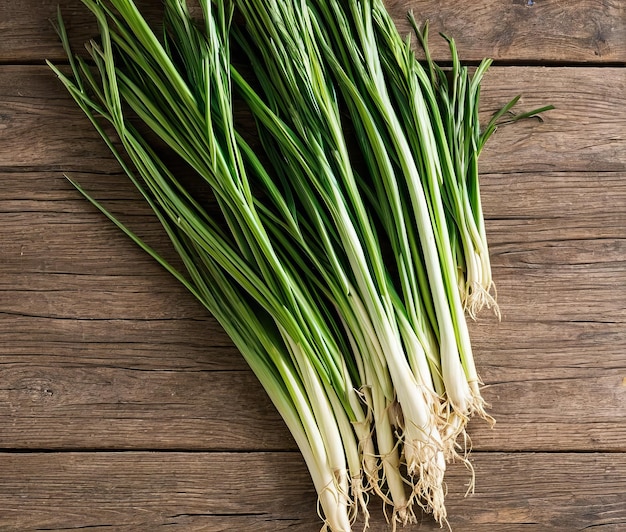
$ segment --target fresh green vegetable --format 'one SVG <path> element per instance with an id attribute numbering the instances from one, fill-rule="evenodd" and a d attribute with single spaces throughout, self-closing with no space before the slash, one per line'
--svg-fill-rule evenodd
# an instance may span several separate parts
<path id="1" fill-rule="evenodd" d="M 486 140 L 516 100 L 507 105 L 481 133 L 477 117 L 480 82 L 489 62 L 483 62 L 472 77 L 459 63 L 453 40 L 451 77 L 428 57 L 427 28 L 416 32 L 428 58 L 425 68 L 398 33 L 381 0 L 201 0 L 196 20 L 184 0 L 166 0 L 162 29 L 150 27 L 132 0 L 81 0 L 98 20 L 100 38 L 87 44 L 90 62 L 72 53 L 60 13 L 57 27 L 70 61 L 71 75 L 50 64 L 152 209 L 183 263 L 178 270 L 72 180 L 79 191 L 188 289 L 217 318 L 250 365 L 293 434 L 311 473 L 327 529 L 347 532 L 358 518 L 367 526 L 369 496 L 376 495 L 393 508 L 391 524 L 415 522 L 415 503 L 442 523 L 446 521 L 444 475 L 447 462 L 466 453 L 460 446 L 468 419 L 477 414 L 487 419 L 464 313 L 475 315 L 483 304 L 495 305 L 478 181 L 477 158 Z M 257 127 L 256 142 L 235 113 L 244 108 Z M 213 205 L 201 201 L 203 186 L 211 189 Z M 164 149 L 176 157 L 158 156 Z"/>

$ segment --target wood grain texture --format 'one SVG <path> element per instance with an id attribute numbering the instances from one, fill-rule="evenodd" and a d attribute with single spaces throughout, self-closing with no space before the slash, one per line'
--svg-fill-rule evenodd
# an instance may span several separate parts
<path id="1" fill-rule="evenodd" d="M 62 174 L 69 173 L 171 258 L 159 227 L 128 184 L 102 143 L 43 62 L 43 58 L 64 59 L 48 18 L 55 16 L 57 0 L 0 0 L 0 398 L 0 530 L 138 530 L 311 532 L 319 530 L 313 487 L 295 445 L 273 406 L 221 328 L 181 287 L 80 197 Z M 438 30 L 455 36 L 463 58 L 475 61 L 489 55 L 503 62 L 488 72 L 483 88 L 483 117 L 521 92 L 520 111 L 552 103 L 558 108 L 538 119 L 500 128 L 481 155 L 482 193 L 502 321 L 485 312 L 471 327 L 475 356 L 496 423 L 494 430 L 477 420 L 470 423 L 477 493 L 464 499 L 467 470 L 458 463 L 448 471 L 450 521 L 455 531 L 502 532 L 597 530 L 626 530 L 626 67 L 626 3 L 615 0 L 475 2 L 388 0 L 389 7 L 405 29 L 404 12 L 412 6 L 419 18 L 430 18 L 435 58 L 448 58 Z M 75 46 L 95 34 L 95 27 L 78 0 L 60 0 Z M 377 502 L 371 505 L 373 532 L 389 531 Z M 420 525 L 406 530 L 439 530 L 429 518 L 420 516 Z M 140 0 L 154 18 L 161 2 Z"/>
<path id="2" fill-rule="evenodd" d="M 475 61 L 488 57 L 503 61 L 518 62 L 576 62 L 626 62 L 626 5 L 619 0 L 591 0 L 572 2 L 565 2 L 558 0 L 510 0 L 505 2 L 498 0 L 485 0 L 477 2 L 460 2 L 452 0 L 386 0 L 387 8 L 392 12 L 402 33 L 409 33 L 410 29 L 404 14 L 412 9 L 418 21 L 429 21 L 432 47 L 435 55 L 440 60 L 448 57 L 445 43 L 437 36 L 440 32 L 454 38 L 462 59 Z"/>
<path id="3" fill-rule="evenodd" d="M 433 56 L 439 60 L 447 60 L 449 56 L 446 43 L 437 34 L 442 32 L 456 39 L 462 59 L 476 61 L 488 56 L 502 61 L 565 62 L 597 63 L 626 61 L 626 7 L 621 0 L 588 0 L 573 2 L 554 0 L 531 1 L 527 0 L 460 2 L 453 0 L 385 0 L 403 35 L 411 32 L 405 15 L 412 9 L 418 21 L 430 20 Z M 0 41 L 0 62 L 41 62 L 46 58 L 56 60 L 63 59 L 63 52 L 49 20 L 56 18 L 57 4 L 61 8 L 76 49 L 96 34 L 96 27 L 79 0 L 5 0 L 0 6 L 0 29 L 4 38 Z M 139 0 L 138 3 L 151 19 L 157 20 L 161 10 L 160 3 L 149 0 Z"/>
<path id="4" fill-rule="evenodd" d="M 543 122 L 530 120 L 499 128 L 481 154 L 481 171 L 487 173 L 504 173 L 520 171 L 525 173 L 548 172 L 579 172 L 592 171 L 613 172 L 626 170 L 625 131 L 624 100 L 626 96 L 626 68 L 603 68 L 601 73 L 594 69 L 543 67 L 522 67 L 518 68 L 492 68 L 486 73 L 481 101 L 484 120 L 516 95 L 521 94 L 522 98 L 516 108 L 518 112 L 534 109 L 550 103 L 557 108 L 543 115 Z"/>
<path id="5" fill-rule="evenodd" d="M 500 128 L 486 146 L 481 161 L 481 171 L 485 173 L 534 172 L 617 172 L 626 170 L 625 134 L 623 125 L 626 121 L 626 68 L 602 68 L 602 83 L 598 83 L 596 70 L 580 68 L 516 67 L 493 67 L 487 74 L 484 85 L 482 110 L 485 118 L 519 93 L 523 94 L 518 111 L 530 110 L 551 103 L 557 108 L 545 114 L 543 121 L 529 120 Z M 117 167 L 102 147 L 99 137 L 89 126 L 60 84 L 46 67 L 0 66 L 0 141 L 3 147 L 2 167 L 57 170 L 73 173 L 97 170 L 104 175 L 117 172 Z"/>
<path id="6" fill-rule="evenodd" d="M 101 453 L 0 454 L 3 473 L 0 483 L 0 528 L 8 530 L 66 530 L 70 528 L 92 528 L 98 530 L 182 530 L 272 532 L 279 531 L 318 532 L 319 524 L 315 509 L 315 494 L 298 453 L 168 453 L 166 461 L 159 453 Z M 458 463 L 447 472 L 449 491 L 447 503 L 452 529 L 485 532 L 494 530 L 555 531 L 593 529 L 616 532 L 626 525 L 626 507 L 623 497 L 626 487 L 626 460 L 624 455 L 606 454 L 476 453 L 472 460 L 478 473 L 475 495 L 464 497 L 468 471 Z M 388 529 L 379 505 L 372 504 L 371 532 L 381 532 Z M 441 530 L 428 516 L 421 516 L 419 525 L 402 528 L 408 532 Z"/>

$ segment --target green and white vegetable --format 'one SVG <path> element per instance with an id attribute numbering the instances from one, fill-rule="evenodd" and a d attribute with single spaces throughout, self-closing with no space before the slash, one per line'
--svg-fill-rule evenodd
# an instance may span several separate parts
<path id="1" fill-rule="evenodd" d="M 447 461 L 465 457 L 464 439 L 466 423 L 474 414 L 488 419 L 473 358 L 466 319 L 485 305 L 496 308 L 478 184 L 478 154 L 500 120 L 531 116 L 548 108 L 521 115 L 509 115 L 514 99 L 481 131 L 478 121 L 480 82 L 490 62 L 484 61 L 472 76 L 461 64 L 451 39 L 452 70 L 442 70 L 428 56 L 427 29 L 415 31 L 427 57 L 424 66 L 398 33 L 381 0 L 201 0 L 195 18 L 184 0 L 166 0 L 162 27 L 151 27 L 132 0 L 82 0 L 98 21 L 100 38 L 87 44 L 88 60 L 72 53 L 60 13 L 57 28 L 69 58 L 71 73 L 50 65 L 92 123 L 159 220 L 184 267 L 178 270 L 76 183 L 78 190 L 190 291 L 220 322 L 261 382 L 298 444 L 317 490 L 325 529 L 348 532 L 358 518 L 367 527 L 369 497 L 379 496 L 392 509 L 391 524 L 415 522 L 415 504 L 446 523 L 444 476 Z M 199 190 L 209 187 L 214 201 L 207 204 Z M 249 122 L 237 120 L 235 111 L 249 113 Z"/>

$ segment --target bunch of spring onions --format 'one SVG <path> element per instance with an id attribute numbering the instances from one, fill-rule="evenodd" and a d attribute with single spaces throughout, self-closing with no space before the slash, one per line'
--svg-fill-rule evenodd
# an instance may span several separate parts
<path id="1" fill-rule="evenodd" d="M 182 262 L 178 269 L 74 182 L 79 191 L 183 284 L 220 322 L 261 382 L 297 442 L 317 491 L 325 529 L 348 532 L 358 519 L 367 527 L 369 498 L 378 497 L 391 509 L 391 524 L 415 522 L 417 506 L 446 522 L 444 475 L 447 462 L 466 456 L 465 427 L 474 414 L 487 419 L 465 317 L 495 303 L 478 183 L 478 154 L 498 123 L 537 114 L 510 115 L 513 100 L 481 131 L 478 121 L 480 82 L 490 62 L 484 61 L 472 75 L 461 65 L 451 39 L 452 69 L 443 71 L 428 56 L 427 28 L 414 30 L 427 56 L 423 65 L 416 57 L 410 41 L 398 33 L 381 0 L 201 0 L 193 17 L 185 0 L 166 0 L 162 24 L 152 28 L 132 0 L 82 0 L 98 21 L 99 38 L 87 43 L 88 59 L 72 53 L 60 14 L 57 28 L 69 58 L 71 74 L 50 65 L 101 136 L 159 220 Z M 208 203 L 198 191 L 208 187 L 214 200 Z M 250 120 L 236 120 L 243 110 Z"/>

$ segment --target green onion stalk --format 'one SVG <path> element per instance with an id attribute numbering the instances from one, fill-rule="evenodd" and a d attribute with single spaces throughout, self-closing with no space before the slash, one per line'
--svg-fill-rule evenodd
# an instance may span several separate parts
<path id="1" fill-rule="evenodd" d="M 457 280 L 457 266 L 453 253 L 444 204 L 443 187 L 444 178 L 441 159 L 437 143 L 437 131 L 433 126 L 428 103 L 420 87 L 416 73 L 417 62 L 407 42 L 402 40 L 381 2 L 372 2 L 370 18 L 374 21 L 367 35 L 370 42 L 380 42 L 384 54 L 394 54 L 382 62 L 378 56 L 377 66 L 381 77 L 386 75 L 395 81 L 395 91 L 389 95 L 389 107 L 400 111 L 394 118 L 399 124 L 398 128 L 404 132 L 402 154 L 412 171 L 405 173 L 414 216 L 417 222 L 434 306 L 439 335 L 441 365 L 445 391 L 445 400 L 449 403 L 451 415 L 466 421 L 473 413 L 483 413 L 483 401 L 480 394 L 478 376 L 475 370 L 470 340 Z M 421 218 L 429 220 L 432 228 L 430 235 L 426 236 Z"/>
<path id="2" fill-rule="evenodd" d="M 491 270 L 478 176 L 478 158 L 485 144 L 499 125 L 527 118 L 540 118 L 539 114 L 554 108 L 550 105 L 514 115 L 512 110 L 520 99 L 519 94 L 496 112 L 485 127 L 481 128 L 479 120 L 479 109 L 481 81 L 493 61 L 484 58 L 471 74 L 468 67 L 461 64 L 454 39 L 444 35 L 449 45 L 452 61 L 452 69 L 444 70 L 431 59 L 428 46 L 428 26 L 426 22 L 421 30 L 411 12 L 409 19 L 427 60 L 425 68 L 412 56 L 413 66 L 420 85 L 428 100 L 433 123 L 437 132 L 437 141 L 442 157 L 444 177 L 443 184 L 449 225 L 452 229 L 453 250 L 456 255 L 459 272 L 459 287 L 464 307 L 473 319 L 483 307 L 491 308 L 500 317 Z"/>
<path id="3" fill-rule="evenodd" d="M 446 518 L 443 508 L 443 476 L 445 465 L 440 427 L 438 400 L 434 389 L 433 374 L 440 379 L 439 354 L 433 352 L 432 333 L 424 319 L 426 312 L 421 292 L 429 289 L 420 286 L 420 270 L 423 283 L 424 269 L 421 257 L 416 257 L 415 237 L 418 233 L 428 258 L 436 262 L 438 254 L 430 242 L 434 241 L 432 225 L 425 206 L 424 193 L 418 189 L 415 196 L 423 208 L 415 226 L 410 225 L 406 200 L 405 176 L 418 177 L 405 137 L 388 98 L 386 84 L 378 60 L 377 46 L 369 37 L 372 19 L 367 12 L 347 12 L 339 3 L 313 2 L 314 8 L 318 14 L 320 43 L 324 34 L 331 36 L 324 52 L 351 110 L 353 122 L 359 130 L 362 149 L 369 164 L 370 176 L 374 178 L 373 193 L 366 192 L 386 229 L 397 262 L 387 267 L 398 272 L 400 286 L 396 291 L 387 272 L 384 290 L 391 294 L 391 311 L 402 350 L 402 369 L 392 372 L 400 413 L 400 423 L 402 459 L 413 479 L 411 503 L 415 494 L 438 519 Z M 400 489 L 394 504 L 399 521 L 411 520 L 411 512 L 404 511 Z M 389 368 L 398 368 L 399 361 L 386 351 Z M 359 6 L 352 2 L 351 6 L 355 11 Z M 402 379 L 407 375 L 412 375 L 410 380 Z"/>
<path id="4" fill-rule="evenodd" d="M 445 465 L 435 411 L 435 398 L 429 370 L 422 374 L 410 367 L 409 358 L 424 360 L 421 368 L 429 368 L 423 348 L 414 338 L 402 339 L 401 330 L 415 336 L 403 309 L 397 307 L 397 298 L 381 253 L 379 239 L 362 196 L 342 128 L 339 103 L 319 44 L 323 39 L 313 39 L 316 21 L 306 2 L 267 2 L 262 5 L 252 2 L 239 2 L 249 37 L 244 46 L 253 61 L 257 75 L 271 94 L 278 94 L 280 102 L 289 102 L 283 113 L 309 154 L 303 167 L 303 152 L 293 153 L 291 138 L 274 134 L 273 139 L 283 150 L 273 160 L 289 160 L 288 167 L 297 168 L 297 174 L 309 174 L 313 190 L 303 189 L 304 200 L 317 196 L 322 206 L 328 210 L 329 219 L 338 237 L 345 268 L 343 275 L 351 275 L 352 306 L 362 310 L 359 325 L 371 331 L 376 339 L 375 352 L 364 357 L 366 363 L 379 358 L 393 383 L 394 394 L 371 404 L 376 419 L 378 409 L 397 408 L 401 448 L 411 475 L 419 471 L 419 493 L 433 509 L 443 501 L 443 472 Z M 411 519 L 412 496 L 407 496 L 403 479 L 398 476 L 397 467 L 386 467 L 383 460 L 383 470 L 398 520 L 405 522 Z M 384 429 L 377 418 L 376 426 L 380 456 L 394 455 L 399 442 L 385 436 L 395 432 L 391 427 Z M 261 135 L 272 134 L 276 129 L 267 119 L 270 111 L 257 112 L 260 102 L 254 101 L 254 114 L 265 122 Z M 375 382 L 362 375 L 366 387 L 376 386 Z M 280 112 L 280 106 L 274 105 L 273 116 Z M 260 50 L 260 57 L 253 54 Z"/>
<path id="5" fill-rule="evenodd" d="M 183 2 L 172 0 L 166 4 L 171 35 L 166 43 L 160 42 L 131 1 L 111 1 L 114 11 L 100 2 L 84 1 L 96 16 L 100 29 L 101 43 L 89 43 L 90 56 L 100 76 L 96 78 L 85 60 L 71 55 L 61 18 L 58 27 L 71 60 L 73 80 L 55 67 L 53 69 L 123 163 L 97 117 L 112 123 L 133 168 L 124 167 L 160 219 L 183 259 L 191 279 L 175 274 L 226 327 L 263 383 L 275 387 L 268 374 L 286 383 L 289 399 L 283 390 L 270 390 L 270 396 L 289 425 L 304 455 L 316 487 L 325 519 L 332 530 L 349 530 L 355 515 L 355 500 L 365 507 L 360 481 L 362 453 L 373 454 L 366 441 L 371 430 L 346 361 L 342 357 L 344 337 L 335 334 L 324 313 L 335 313 L 325 308 L 314 287 L 299 282 L 299 274 L 288 261 L 281 261 L 283 242 L 273 243 L 268 234 L 272 220 L 264 220 L 247 178 L 244 159 L 253 157 L 234 127 L 228 49 L 228 28 L 233 11 L 203 3 L 205 27 L 203 33 L 193 25 Z M 222 227 L 178 181 L 128 119 L 125 109 L 129 109 L 188 165 L 188 170 L 211 186 L 224 218 Z M 273 320 L 273 335 L 266 334 L 267 324 L 250 318 L 261 311 Z M 279 354 L 272 370 L 254 357 L 260 352 L 266 357 Z M 174 65 L 173 56 L 186 54 L 186 70 Z M 219 291 L 233 290 L 237 297 L 218 297 Z M 349 478 L 357 478 L 351 500 Z M 185 255 L 184 244 L 195 252 Z M 212 292 L 215 281 L 223 285 Z M 192 41 L 194 47 L 183 50 Z"/>
<path id="6" fill-rule="evenodd" d="M 450 77 L 433 62 L 428 51 L 428 25 L 420 32 L 413 16 L 409 17 L 427 59 L 429 73 L 418 61 L 410 46 L 410 40 L 406 40 L 403 46 L 393 23 L 380 0 L 374 0 L 382 53 L 396 51 L 395 58 L 385 58 L 386 70 L 395 81 L 396 107 L 404 111 L 404 123 L 414 153 L 421 153 L 424 164 L 422 173 L 437 227 L 438 246 L 464 377 L 455 359 L 452 381 L 446 388 L 452 409 L 451 428 L 457 428 L 454 439 L 469 417 L 476 413 L 492 421 L 485 411 L 479 388 L 480 382 L 473 359 L 464 310 L 473 318 L 484 306 L 493 307 L 499 317 L 498 305 L 490 292 L 494 289 L 478 184 L 478 157 L 486 141 L 493 132 L 500 117 L 509 112 L 519 99 L 515 98 L 494 115 L 484 132 L 479 130 L 478 111 L 480 83 L 491 62 L 488 58 L 480 63 L 471 79 L 467 67 L 461 67 L 454 40 L 448 38 L 453 61 Z M 553 107 L 546 107 L 514 116 L 514 120 L 532 117 Z M 469 394 L 459 381 L 464 378 L 469 382 Z M 465 390 L 466 397 L 457 395 L 460 390 Z M 460 385 L 453 384 L 456 377 Z M 454 289 L 456 279 L 458 290 Z"/>

